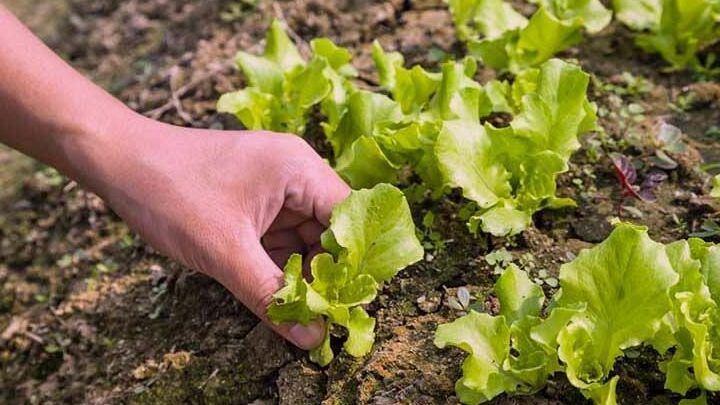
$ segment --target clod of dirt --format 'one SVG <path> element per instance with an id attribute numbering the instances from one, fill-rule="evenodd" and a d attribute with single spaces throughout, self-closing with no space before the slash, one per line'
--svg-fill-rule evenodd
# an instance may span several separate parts
<path id="1" fill-rule="evenodd" d="M 390 338 L 383 342 L 378 342 L 371 356 L 354 376 L 348 375 L 331 374 L 328 385 L 332 394 L 325 400 L 330 403 L 343 403 L 351 398 L 359 403 L 442 403 L 453 394 L 454 381 L 459 377 L 458 370 L 447 365 L 459 362 L 458 350 L 439 351 L 432 343 L 432 337 L 438 323 L 447 322 L 445 318 L 435 314 L 420 316 L 401 326 L 395 327 Z"/>
<path id="2" fill-rule="evenodd" d="M 609 221 L 603 216 L 591 216 L 589 217 L 582 217 L 571 223 L 572 228 L 576 236 L 580 239 L 586 242 L 597 243 L 606 239 L 612 231 L 613 228 Z"/>
<path id="3" fill-rule="evenodd" d="M 257 379 L 268 376 L 295 358 L 286 342 L 277 334 L 263 324 L 259 323 L 243 340 L 241 346 L 241 353 L 238 358 L 244 359 L 243 364 L 245 368 L 244 374 L 251 379 Z"/>
<path id="4" fill-rule="evenodd" d="M 278 390 L 278 401 L 280 405 L 286 405 L 320 403 L 324 397 L 324 387 L 326 378 L 323 372 L 316 369 L 310 366 L 303 360 L 299 360 L 291 363 L 279 370 L 278 377 L 276 383 Z"/>

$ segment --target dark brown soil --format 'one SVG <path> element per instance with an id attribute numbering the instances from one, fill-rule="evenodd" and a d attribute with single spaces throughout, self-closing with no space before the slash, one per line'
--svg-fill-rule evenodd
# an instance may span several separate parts
<path id="1" fill-rule="evenodd" d="M 418 224 L 429 209 L 436 213 L 446 248 L 429 250 L 425 261 L 402 272 L 368 309 L 378 319 L 377 341 L 371 354 L 360 360 L 341 354 L 326 370 L 309 363 L 304 352 L 292 348 L 261 325 L 217 283 L 157 255 L 122 224 L 103 202 L 54 171 L 3 148 L 0 153 L 0 403 L 312 403 L 419 404 L 456 403 L 453 386 L 460 373 L 461 352 L 435 349 L 431 340 L 436 326 L 462 315 L 448 303 L 461 286 L 476 294 L 478 304 L 492 312 L 494 272 L 482 256 L 502 247 L 534 275 L 542 270 L 555 277 L 561 264 L 610 233 L 609 219 L 618 217 L 647 225 L 656 240 L 672 241 L 697 231 L 705 220 L 718 219 L 718 204 L 707 197 L 710 177 L 699 169 L 702 163 L 720 162 L 720 149 L 711 127 L 720 125 L 720 98 L 716 83 L 701 83 L 688 72 L 664 73 L 662 60 L 637 51 L 627 30 L 615 25 L 563 56 L 575 58 L 594 75 L 592 97 L 601 107 L 601 122 L 607 133 L 588 136 L 572 162 L 572 170 L 560 178 L 560 194 L 576 199 L 579 208 L 537 214 L 534 228 L 511 240 L 470 236 L 458 215 L 463 201 L 455 195 L 438 202 L 425 200 L 412 203 Z M 351 49 L 365 85 L 375 84 L 369 47 L 374 39 L 405 54 L 407 62 L 435 66 L 434 53 L 462 54 L 445 5 L 439 0 L 263 2 L 254 9 L 251 1 L 129 0 L 57 0 L 45 2 L 16 0 L 5 2 L 61 56 L 136 110 L 167 122 L 186 126 L 238 129 L 235 119 L 217 114 L 213 106 L 219 94 L 243 86 L 230 61 L 239 48 L 257 52 L 270 18 L 279 16 L 304 41 L 324 35 Z M 655 204 L 622 198 L 607 153 L 621 151 L 641 164 L 640 176 L 650 171 L 656 131 L 662 120 L 678 125 L 686 135 L 687 153 L 672 156 L 679 164 L 659 190 Z M 638 357 L 617 363 L 621 403 L 675 404 L 678 398 L 665 391 L 654 353 L 640 349 Z M 540 392 L 528 397 L 498 397 L 497 404 L 580 404 L 586 400 L 559 374 Z M 481 79 L 494 77 L 491 71 L 480 71 Z M 168 102 L 174 92 L 181 102 Z"/>

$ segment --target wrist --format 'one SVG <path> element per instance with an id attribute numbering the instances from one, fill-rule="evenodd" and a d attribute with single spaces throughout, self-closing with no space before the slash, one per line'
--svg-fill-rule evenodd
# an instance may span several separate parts
<path id="1" fill-rule="evenodd" d="M 65 156 L 66 165 L 59 165 L 67 175 L 92 191 L 104 197 L 124 179 L 129 178 L 129 170 L 138 165 L 150 139 L 157 131 L 153 128 L 161 124 L 140 115 L 122 105 L 115 110 L 107 111 L 101 116 L 80 123 L 61 138 L 62 145 L 60 145 L 61 154 Z"/>

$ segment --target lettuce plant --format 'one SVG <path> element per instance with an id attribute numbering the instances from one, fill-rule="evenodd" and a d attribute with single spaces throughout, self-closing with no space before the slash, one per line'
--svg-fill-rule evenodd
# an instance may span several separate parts
<path id="1" fill-rule="evenodd" d="M 491 82 L 486 87 L 486 96 L 493 105 L 492 110 L 510 112 L 514 116 L 508 127 L 497 128 L 487 122 L 484 126 L 477 120 L 460 118 L 444 122 L 436 143 L 436 154 L 440 169 L 450 186 L 462 188 L 465 197 L 477 203 L 480 209 L 470 220 L 471 231 L 483 230 L 494 235 L 511 235 L 523 231 L 530 223 L 532 214 L 543 208 L 556 208 L 575 204 L 572 200 L 555 197 L 557 175 L 567 170 L 570 156 L 579 146 L 578 135 L 596 129 L 595 106 L 588 101 L 586 93 L 590 77 L 577 66 L 553 58 L 539 68 L 526 70 L 518 76 L 512 85 L 502 82 Z"/>
<path id="2" fill-rule="evenodd" d="M 676 69 L 691 68 L 697 68 L 701 66 L 697 56 L 699 52 L 720 39 L 720 1 L 716 0 L 614 0 L 614 6 L 617 17 L 620 21 L 632 29 L 642 32 L 636 36 L 636 44 L 648 52 L 658 53 Z"/>
<path id="3" fill-rule="evenodd" d="M 264 129 L 276 131 L 303 134 L 308 114 L 312 107 L 329 98 L 336 102 L 342 103 L 345 97 L 344 78 L 354 76 L 356 70 L 349 64 L 351 57 L 347 50 L 336 46 L 329 40 L 324 38 L 314 40 L 310 43 L 313 54 L 308 63 L 304 60 L 277 20 L 271 24 L 266 36 L 266 46 L 263 56 L 257 56 L 241 51 L 236 55 L 236 63 L 242 71 L 248 84 L 244 89 L 222 95 L 217 104 L 217 111 L 234 114 L 247 129 Z"/>
<path id="4" fill-rule="evenodd" d="M 327 365 L 334 357 L 330 344 L 330 333 L 333 326 L 341 326 L 347 330 L 347 339 L 343 346 L 350 355 L 358 357 L 366 354 L 372 349 L 375 322 L 361 306 L 374 300 L 382 284 L 390 280 L 398 271 L 422 258 L 423 250 L 415 234 L 415 228 L 406 199 L 401 191 L 391 185 L 379 184 L 373 188 L 353 191 L 350 196 L 333 210 L 328 230 L 322 236 L 322 245 L 326 252 L 316 255 L 310 262 L 312 281 L 308 282 L 303 276 L 302 257 L 297 254 L 291 255 L 285 267 L 285 286 L 276 293 L 274 302 L 268 308 L 268 318 L 274 322 L 298 322 L 306 324 L 315 319 L 322 318 L 328 323 L 325 338 L 320 347 L 310 352 L 310 359 L 321 365 Z"/>
<path id="5" fill-rule="evenodd" d="M 463 376 L 456 384 L 456 392 L 463 403 L 475 404 L 485 402 L 504 392 L 530 394 L 542 388 L 550 375 L 562 369 L 558 360 L 555 339 L 560 329 L 577 310 L 558 310 L 551 319 L 542 320 L 540 316 L 545 297 L 541 288 L 530 280 L 525 272 L 511 264 L 502 274 L 494 287 L 500 304 L 500 315 L 492 316 L 472 310 L 466 315 L 449 324 L 439 325 L 434 341 L 438 347 L 455 346 L 469 353 L 462 366 Z"/>
<path id="6" fill-rule="evenodd" d="M 615 361 L 623 355 L 623 350 L 642 345 L 652 346 L 666 358 L 660 365 L 666 374 L 666 388 L 683 395 L 693 388 L 711 391 L 720 391 L 720 247 L 695 239 L 676 242 L 666 246 L 650 240 L 646 228 L 620 223 L 606 241 L 581 253 L 575 260 L 562 266 L 560 272 L 560 289 L 551 300 L 546 317 L 541 317 L 544 298 L 541 289 L 530 281 L 525 273 L 511 265 L 496 282 L 495 291 L 500 303 L 500 314 L 495 316 L 473 312 L 451 323 L 438 327 L 435 342 L 439 347 L 454 346 L 470 353 L 463 364 L 463 377 L 455 384 L 460 401 L 473 404 L 487 401 L 502 393 L 531 393 L 540 389 L 554 372 L 564 371 L 570 382 L 596 403 L 616 404 L 615 388 L 619 377 L 611 375 Z"/>
<path id="7" fill-rule="evenodd" d="M 237 59 L 251 87 L 221 96 L 217 109 L 234 113 L 247 127 L 287 131 L 303 131 L 309 109 L 318 106 L 323 118 L 321 126 L 334 154 L 334 168 L 354 188 L 371 187 L 380 183 L 397 183 L 401 173 L 414 172 L 437 198 L 452 187 L 461 188 L 465 196 L 481 207 L 469 223 L 473 233 L 479 230 L 501 236 L 519 233 L 527 227 L 538 210 L 572 205 L 573 201 L 555 197 L 557 175 L 565 171 L 571 154 L 579 147 L 578 136 L 596 128 L 595 108 L 587 99 L 588 76 L 577 66 L 556 59 L 518 73 L 513 83 L 494 81 L 483 86 L 473 79 L 478 65 L 472 57 L 443 63 L 439 72 L 430 72 L 419 66 L 405 67 L 402 55 L 396 52 L 385 52 L 377 42 L 373 47 L 373 57 L 384 94 L 357 88 L 350 79 L 355 73 L 351 66 L 349 53 L 326 39 L 311 41 L 313 55 L 306 64 L 276 21 L 268 33 L 265 53 L 263 58 L 240 52 Z M 514 117 L 509 127 L 497 128 L 481 122 L 493 112 L 507 112 Z M 572 7 L 561 8 L 559 3 L 547 3 L 546 7 L 564 15 L 575 11 Z M 592 1 L 584 6 L 592 8 Z"/>
<path id="8" fill-rule="evenodd" d="M 355 92 L 340 125 L 325 128 L 338 157 L 337 170 L 354 185 L 379 180 L 394 181 L 401 166 L 410 166 L 437 196 L 453 186 L 461 188 L 465 197 L 475 202 L 481 208 L 468 224 L 473 232 L 480 230 L 499 236 L 519 233 L 529 225 L 533 213 L 544 208 L 556 208 L 575 204 L 570 200 L 555 197 L 557 175 L 567 170 L 567 163 L 571 155 L 579 146 L 578 135 L 596 129 L 595 107 L 586 97 L 589 78 L 579 67 L 559 60 L 550 60 L 537 69 L 527 69 L 518 75 L 513 83 L 493 81 L 484 86 L 473 80 L 476 66 L 471 59 L 443 63 L 440 73 L 429 72 L 418 66 L 404 68 L 401 54 L 385 52 L 376 42 L 373 53 L 381 84 L 393 97 L 362 91 Z M 497 128 L 481 122 L 492 112 L 506 112 L 514 117 L 509 127 Z"/>
<path id="9" fill-rule="evenodd" d="M 337 122 L 330 119 L 324 125 L 326 136 L 332 145 L 336 159 L 336 170 L 355 187 L 365 187 L 382 182 L 395 182 L 401 168 L 409 166 L 419 175 L 427 187 L 441 195 L 444 185 L 434 154 L 435 142 L 444 119 L 449 119 L 465 112 L 464 98 L 474 97 L 476 104 L 483 93 L 482 86 L 470 78 L 475 72 L 476 65 L 472 59 L 466 59 L 460 62 L 449 61 L 442 65 L 442 72 L 432 73 L 417 65 L 409 69 L 403 66 L 403 58 L 398 52 L 387 53 L 375 42 L 373 50 L 373 57 L 378 70 L 381 84 L 392 96 L 358 89 L 351 95 Z M 472 111 L 473 119 L 479 120 L 479 111 Z M 486 102 L 484 115 L 488 115 L 491 106 Z M 477 103 L 473 108 L 478 109 Z"/>
<path id="10" fill-rule="evenodd" d="M 467 43 L 468 51 L 486 65 L 499 70 L 518 72 L 525 68 L 537 66 L 551 58 L 556 54 L 582 41 L 583 30 L 592 33 L 600 32 L 610 21 L 612 14 L 599 0 L 533 0 L 540 8 L 528 19 L 513 9 L 511 5 L 503 0 L 447 0 L 459 38 Z"/>
<path id="11" fill-rule="evenodd" d="M 667 355 L 668 359 L 662 365 L 667 377 L 665 387 L 677 393 L 684 394 L 691 389 L 696 388 L 711 391 L 720 391 L 720 308 L 720 247 L 694 238 L 687 241 L 678 241 L 667 246 L 667 254 L 673 266 L 680 276 L 680 282 L 670 290 L 672 300 L 672 312 L 664 319 L 663 328 L 656 338 L 654 345 L 659 352 Z M 670 355 L 670 348 L 674 348 L 674 353 Z"/>

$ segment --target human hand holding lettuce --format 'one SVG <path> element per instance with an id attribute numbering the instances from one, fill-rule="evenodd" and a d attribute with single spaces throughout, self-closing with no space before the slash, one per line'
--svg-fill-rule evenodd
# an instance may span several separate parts
<path id="1" fill-rule="evenodd" d="M 373 344 L 375 320 L 369 316 L 361 306 L 374 300 L 382 283 L 390 280 L 398 271 L 422 258 L 423 250 L 415 234 L 415 228 L 406 199 L 401 191 L 391 185 L 379 184 L 372 189 L 355 191 L 333 211 L 329 228 L 321 237 L 323 248 L 327 251 L 312 258 L 311 265 L 312 283 L 304 279 L 302 269 L 302 257 L 296 253 L 291 256 L 285 268 L 286 286 L 275 294 L 275 301 L 268 310 L 270 320 L 280 322 L 292 321 L 307 324 L 313 320 L 321 318 L 345 328 L 349 334 L 343 348 L 350 354 L 357 357 L 368 354 Z M 327 365 L 334 357 L 330 344 L 328 326 L 322 345 L 310 352 L 310 358 L 321 365 Z"/>
<path id="2" fill-rule="evenodd" d="M 0 141 L 61 171 L 96 193 L 153 247 L 184 264 L 217 279 L 262 320 L 274 293 L 283 286 L 283 274 L 279 267 L 293 251 L 311 255 L 319 251 L 321 233 L 328 224 L 333 207 L 348 196 L 350 189 L 306 142 L 297 136 L 260 131 L 214 131 L 183 128 L 167 125 L 142 117 L 84 78 L 49 50 L 6 10 L 0 5 Z M 280 334 L 302 348 L 311 349 L 323 340 L 325 327 L 317 321 L 304 326 L 287 323 L 271 326 Z"/>

